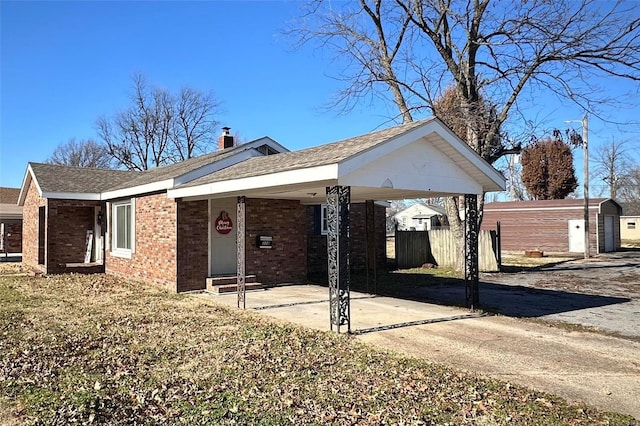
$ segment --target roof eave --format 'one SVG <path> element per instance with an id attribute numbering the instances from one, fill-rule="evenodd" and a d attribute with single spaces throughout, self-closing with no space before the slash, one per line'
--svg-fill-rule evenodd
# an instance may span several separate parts
<path id="1" fill-rule="evenodd" d="M 136 186 L 121 189 L 110 191 L 105 191 L 100 194 L 102 200 L 108 200 L 126 197 L 148 193 L 166 191 L 174 186 L 174 178 L 164 180 Z"/>
<path id="2" fill-rule="evenodd" d="M 337 174 L 338 168 L 337 164 L 330 164 L 328 165 L 292 170 L 256 176 L 225 180 L 194 186 L 179 187 L 168 190 L 167 195 L 170 198 L 174 198 L 196 197 L 208 195 L 215 195 L 262 190 L 267 188 L 292 186 L 320 181 L 337 180 Z"/>
<path id="3" fill-rule="evenodd" d="M 40 196 L 42 197 L 42 191 L 38 183 L 33 170 L 30 163 L 28 163 L 23 180 L 20 192 L 18 199 L 17 205 L 23 206 L 26 198 L 26 194 L 30 185 L 32 179 Z"/>

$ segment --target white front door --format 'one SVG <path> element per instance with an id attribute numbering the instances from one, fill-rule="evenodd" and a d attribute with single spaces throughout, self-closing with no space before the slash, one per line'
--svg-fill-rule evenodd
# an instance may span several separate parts
<path id="1" fill-rule="evenodd" d="M 210 200 L 209 224 L 210 222 L 210 268 L 209 272 L 211 276 L 226 275 L 235 275 L 237 272 L 237 248 L 236 244 L 237 226 L 237 202 L 235 198 L 233 199 Z"/>
<path id="2" fill-rule="evenodd" d="M 569 220 L 568 223 L 569 248 L 569 252 L 575 252 L 577 253 L 585 251 L 585 246 L 584 242 L 585 237 L 584 230 L 584 219 L 578 220 Z"/>

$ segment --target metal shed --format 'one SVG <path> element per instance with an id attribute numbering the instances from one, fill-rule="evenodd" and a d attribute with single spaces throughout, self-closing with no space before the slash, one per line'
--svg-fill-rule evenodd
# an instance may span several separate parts
<path id="1" fill-rule="evenodd" d="M 572 252 L 579 253 L 584 251 L 584 199 L 562 199 L 556 200 L 494 202 L 485 204 L 482 229 L 495 229 L 498 221 L 501 226 L 501 248 L 506 251 L 539 250 L 549 252 Z M 589 199 L 589 244 L 591 253 L 599 253 L 615 251 L 621 247 L 620 228 L 621 207 L 614 199 L 600 198 Z"/>

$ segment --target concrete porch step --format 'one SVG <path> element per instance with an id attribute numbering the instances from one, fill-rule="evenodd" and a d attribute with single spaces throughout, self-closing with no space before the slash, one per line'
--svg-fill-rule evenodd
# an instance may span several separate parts
<path id="1" fill-rule="evenodd" d="M 216 277 L 208 277 L 206 280 L 206 290 L 213 293 L 218 294 L 232 292 L 237 292 L 237 276 L 218 276 Z M 247 291 L 263 289 L 264 285 L 256 282 L 256 275 L 247 275 L 245 278 L 245 287 Z"/>
<path id="2" fill-rule="evenodd" d="M 208 288 L 209 291 L 217 294 L 230 293 L 237 292 L 237 284 L 227 284 L 223 285 L 219 285 L 215 286 L 211 289 Z M 264 289 L 264 285 L 262 283 L 258 283 L 254 282 L 255 283 L 245 283 L 245 287 L 246 291 L 256 290 L 260 290 Z"/>

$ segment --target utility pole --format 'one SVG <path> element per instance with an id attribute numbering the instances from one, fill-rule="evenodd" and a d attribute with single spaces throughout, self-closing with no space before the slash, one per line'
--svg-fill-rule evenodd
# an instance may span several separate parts
<path id="1" fill-rule="evenodd" d="M 583 151 L 584 163 L 583 167 L 584 175 L 583 180 L 584 184 L 583 189 L 584 213 L 584 258 L 587 259 L 590 257 L 589 234 L 589 174 L 588 151 L 588 115 L 586 112 L 582 120 L 566 120 L 564 123 L 581 122 L 582 126 L 582 133 Z"/>
<path id="2" fill-rule="evenodd" d="M 589 236 L 589 174 L 588 151 L 588 116 L 585 112 L 582 122 L 583 137 L 584 166 L 584 230 L 585 233 L 584 238 L 585 243 L 584 253 L 584 258 L 586 259 L 590 258 Z"/>

